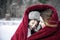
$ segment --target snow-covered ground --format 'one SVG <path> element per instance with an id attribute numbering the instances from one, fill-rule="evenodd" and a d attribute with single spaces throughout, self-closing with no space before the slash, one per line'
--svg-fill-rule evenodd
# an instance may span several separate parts
<path id="1" fill-rule="evenodd" d="M 18 27 L 21 21 L 21 19 L 19 20 L 12 20 L 8 21 L 4 20 L 0 20 L 0 40 L 10 40 L 13 35 Z"/>

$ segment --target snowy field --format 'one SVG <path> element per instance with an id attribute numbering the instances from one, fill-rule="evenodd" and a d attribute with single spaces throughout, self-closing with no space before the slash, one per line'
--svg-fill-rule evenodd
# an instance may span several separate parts
<path id="1" fill-rule="evenodd" d="M 8 21 L 4 20 L 0 20 L 0 40 L 10 40 L 13 35 L 18 27 L 21 21 L 21 19 L 19 20 L 12 20 Z"/>

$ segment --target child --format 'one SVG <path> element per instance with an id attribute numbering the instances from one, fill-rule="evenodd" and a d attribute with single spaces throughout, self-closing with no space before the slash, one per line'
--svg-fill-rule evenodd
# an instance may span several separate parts
<path id="1" fill-rule="evenodd" d="M 35 33 L 36 32 L 40 29 L 41 29 L 41 26 L 38 26 L 40 21 L 40 12 L 36 11 L 33 11 L 29 13 L 29 22 L 28 33 L 28 37 L 32 35 L 31 34 Z"/>

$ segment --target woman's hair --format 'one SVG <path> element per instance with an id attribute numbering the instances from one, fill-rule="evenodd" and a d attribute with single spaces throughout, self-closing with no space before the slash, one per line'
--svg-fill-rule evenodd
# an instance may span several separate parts
<path id="1" fill-rule="evenodd" d="M 51 9 L 47 9 L 43 11 L 42 11 L 41 15 L 44 20 L 44 21 L 48 21 L 52 15 L 52 10 Z"/>
<path id="2" fill-rule="evenodd" d="M 44 21 L 45 25 L 52 27 L 54 26 L 54 27 L 58 25 L 56 24 L 49 24 L 48 22 L 51 17 L 53 13 L 51 9 L 47 9 L 41 12 L 42 14 L 41 15 Z"/>

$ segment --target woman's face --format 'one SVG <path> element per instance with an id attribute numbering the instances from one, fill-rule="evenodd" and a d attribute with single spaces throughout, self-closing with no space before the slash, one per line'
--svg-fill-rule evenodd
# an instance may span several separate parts
<path id="1" fill-rule="evenodd" d="M 40 15 L 40 19 L 39 26 L 40 24 L 43 29 L 45 26 L 45 24 L 43 19 Z"/>
<path id="2" fill-rule="evenodd" d="M 36 28 L 36 26 L 38 23 L 38 21 L 36 20 L 30 20 L 29 24 L 30 28 L 31 29 Z"/>

